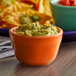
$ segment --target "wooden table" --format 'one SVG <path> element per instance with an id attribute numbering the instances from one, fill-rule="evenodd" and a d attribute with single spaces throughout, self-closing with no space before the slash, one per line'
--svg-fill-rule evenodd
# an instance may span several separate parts
<path id="1" fill-rule="evenodd" d="M 21 64 L 20 63 L 15 57 L 6 58 L 4 59 L 0 59 L 0 76 L 76 76 L 76 42 L 72 42 L 70 43 L 64 43 L 62 44 L 58 55 L 54 62 L 53 61 L 50 65 L 37 67 L 31 67 L 25 66 Z"/>

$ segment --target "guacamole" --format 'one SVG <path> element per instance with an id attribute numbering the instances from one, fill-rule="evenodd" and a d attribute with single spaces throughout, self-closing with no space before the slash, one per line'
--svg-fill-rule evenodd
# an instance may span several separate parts
<path id="1" fill-rule="evenodd" d="M 17 27 L 19 28 L 15 30 L 15 33 L 20 35 L 31 36 L 49 36 L 54 35 L 58 33 L 58 31 L 56 27 L 57 26 L 53 26 L 47 21 L 44 25 L 40 25 L 39 22 L 32 23 L 22 24 L 24 25 Z"/>

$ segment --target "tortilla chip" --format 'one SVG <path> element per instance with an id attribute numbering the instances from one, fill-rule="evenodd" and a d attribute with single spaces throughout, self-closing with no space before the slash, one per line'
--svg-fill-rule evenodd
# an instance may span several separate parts
<path id="1" fill-rule="evenodd" d="M 35 14 L 41 17 L 41 20 L 38 22 L 42 25 L 44 25 L 46 21 L 51 19 L 51 17 L 45 14 L 37 12 L 30 12 L 30 14 L 31 16 Z"/>
<path id="2" fill-rule="evenodd" d="M 28 5 L 20 2 L 17 2 L 16 5 L 12 5 L 6 8 L 6 9 L 4 9 L 4 11 L 0 14 L 0 21 L 5 22 L 2 24 L 3 25 L 3 27 L 9 28 L 8 27 L 11 28 L 12 26 L 11 25 L 13 25 L 13 26 L 21 26 L 22 25 L 20 19 L 22 15 L 24 15 L 24 14 L 29 14 L 31 16 L 35 14 L 41 17 L 41 20 L 39 21 L 40 24 L 43 25 L 45 24 L 46 21 L 51 19 L 51 16 L 49 16 L 43 13 L 40 13 L 34 10 L 30 9 L 33 7 Z M 5 23 L 6 23 L 6 24 Z M 5 24 L 5 25 L 4 25 Z M 6 26 L 5 26 L 6 25 Z"/>

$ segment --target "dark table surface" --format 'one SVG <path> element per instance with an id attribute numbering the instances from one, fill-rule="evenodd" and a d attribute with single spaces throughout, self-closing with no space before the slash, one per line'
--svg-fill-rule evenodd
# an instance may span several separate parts
<path id="1" fill-rule="evenodd" d="M 21 64 L 20 63 L 15 57 L 11 57 L 3 59 L 0 59 L 0 76 L 76 76 L 76 42 L 71 42 L 69 43 L 64 43 L 62 44 L 59 52 L 57 57 L 54 62 L 53 62 L 50 64 L 45 66 L 35 67 L 31 67 L 25 66 Z"/>

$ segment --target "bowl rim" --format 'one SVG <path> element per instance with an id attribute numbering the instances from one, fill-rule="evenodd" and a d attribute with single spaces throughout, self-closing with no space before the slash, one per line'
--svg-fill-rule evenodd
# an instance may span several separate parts
<path id="1" fill-rule="evenodd" d="M 57 27 L 57 28 L 60 32 L 57 34 L 50 36 L 29 36 L 19 35 L 13 32 L 14 30 L 18 28 L 19 27 L 14 27 L 9 30 L 9 34 L 11 34 L 22 37 L 27 38 L 37 38 L 37 39 L 41 38 L 45 38 L 56 37 L 62 34 L 63 36 L 63 30 L 61 28 Z"/>
<path id="2" fill-rule="evenodd" d="M 71 9 L 76 9 L 76 7 L 74 6 L 65 6 L 57 4 L 59 2 L 58 0 L 57 3 L 54 3 L 53 0 L 50 0 L 50 4 L 56 7 L 66 8 Z"/>

